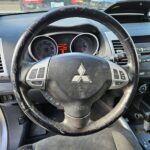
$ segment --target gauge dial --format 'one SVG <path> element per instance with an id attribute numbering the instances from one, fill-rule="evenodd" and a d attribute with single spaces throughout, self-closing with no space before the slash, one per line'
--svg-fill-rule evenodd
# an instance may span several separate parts
<path id="1" fill-rule="evenodd" d="M 78 52 L 92 54 L 96 54 L 98 50 L 99 46 L 99 43 L 97 37 L 95 35 L 88 33 L 82 33 L 84 34 L 80 34 L 75 37 L 72 41 L 71 44 L 71 48 L 72 52 Z"/>
<path id="2" fill-rule="evenodd" d="M 58 49 L 57 44 L 54 39 L 50 38 L 51 37 L 40 36 L 36 38 L 35 38 L 32 43 L 30 49 L 30 53 L 33 59 L 38 60 L 40 60 L 47 57 L 51 57 L 57 54 L 58 53 Z"/>

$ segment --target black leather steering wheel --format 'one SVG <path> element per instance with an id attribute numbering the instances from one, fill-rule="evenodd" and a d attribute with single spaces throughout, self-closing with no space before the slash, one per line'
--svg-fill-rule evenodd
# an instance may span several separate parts
<path id="1" fill-rule="evenodd" d="M 119 23 L 110 16 L 103 12 L 83 7 L 73 6 L 65 7 L 54 10 L 47 13 L 30 27 L 26 31 L 21 37 L 16 46 L 13 58 L 11 72 L 11 78 L 15 95 L 20 106 L 23 111 L 32 121 L 48 130 L 54 129 L 62 134 L 75 135 L 88 134 L 105 128 L 114 122 L 127 110 L 136 91 L 138 80 L 139 67 L 137 54 L 132 40 L 128 34 Z M 79 17 L 91 19 L 104 25 L 117 35 L 118 38 L 121 42 L 125 50 L 128 60 L 127 68 L 125 69 L 114 63 L 103 58 L 81 53 L 75 53 L 58 55 L 53 57 L 48 57 L 45 59 L 35 63 L 30 62 L 27 56 L 27 50 L 30 43 L 35 36 L 47 26 L 52 23 L 61 19 L 69 18 L 72 17 Z M 57 122 L 47 117 L 41 113 L 27 96 L 27 91 L 32 88 L 35 89 L 45 90 L 58 102 L 64 107 L 64 121 L 60 122 Z M 115 107 L 106 115 L 96 121 L 92 121 L 90 118 L 91 107 L 106 91 L 112 89 L 123 89 L 123 96 Z M 119 73 L 119 78 L 115 77 L 114 69 Z"/>

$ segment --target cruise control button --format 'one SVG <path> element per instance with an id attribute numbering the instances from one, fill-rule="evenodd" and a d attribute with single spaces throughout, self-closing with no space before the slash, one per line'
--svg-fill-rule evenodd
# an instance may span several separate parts
<path id="1" fill-rule="evenodd" d="M 121 76 L 121 79 L 124 80 L 126 79 L 125 76 Z"/>
<path id="2" fill-rule="evenodd" d="M 124 75 L 125 74 L 121 71 L 119 71 L 120 73 L 120 75 Z"/>
<path id="3" fill-rule="evenodd" d="M 124 80 L 126 80 L 125 75 L 122 71 L 119 71 L 121 79 Z"/>

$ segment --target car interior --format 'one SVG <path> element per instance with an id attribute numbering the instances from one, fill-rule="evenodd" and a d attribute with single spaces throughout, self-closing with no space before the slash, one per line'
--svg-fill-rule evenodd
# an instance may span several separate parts
<path id="1" fill-rule="evenodd" d="M 30 10 L 1 12 L 1 7 L 5 2 L 0 0 L 0 150 L 150 150 L 150 0 L 122 0 L 84 1 L 77 5 L 66 3 L 63 7 L 61 2 L 50 2 L 57 7 L 47 9 L 35 8 Z M 16 1 L 9 1 L 7 7 L 12 3 L 16 3 Z M 30 7 L 29 4 L 25 8 Z"/>

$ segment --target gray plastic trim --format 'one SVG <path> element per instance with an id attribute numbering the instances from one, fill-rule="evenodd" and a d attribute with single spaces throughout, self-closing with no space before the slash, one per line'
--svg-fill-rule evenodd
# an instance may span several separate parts
<path id="1" fill-rule="evenodd" d="M 0 95 L 3 95 L 11 93 L 12 95 L 13 91 L 13 88 L 11 83 L 9 82 L 7 83 L 0 83 Z"/>
<path id="2" fill-rule="evenodd" d="M 119 40 L 115 34 L 111 31 L 107 32 L 105 32 L 105 34 L 107 38 L 109 44 L 112 52 L 112 55 L 115 56 L 115 53 L 112 42 L 114 40 Z"/>

